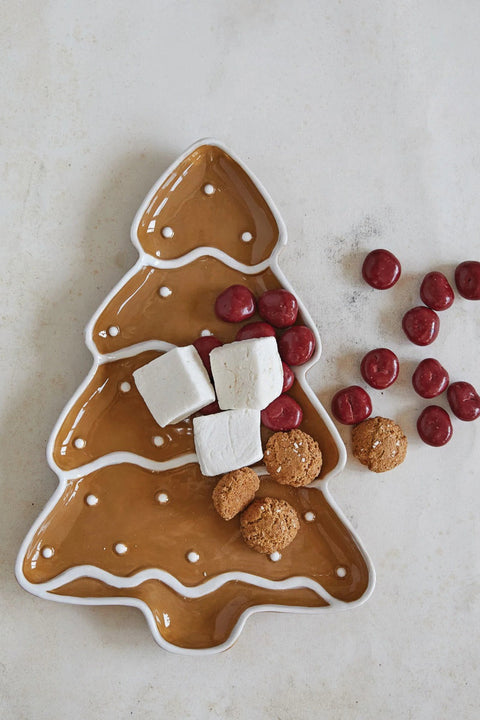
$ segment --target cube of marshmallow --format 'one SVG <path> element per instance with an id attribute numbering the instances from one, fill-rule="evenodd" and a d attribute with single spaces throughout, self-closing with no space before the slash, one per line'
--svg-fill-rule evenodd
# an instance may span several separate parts
<path id="1" fill-rule="evenodd" d="M 196 349 L 193 345 L 172 349 L 149 363 L 139 368 L 133 373 L 134 381 L 148 408 L 157 423 L 162 427 L 179 422 L 215 400 L 215 393 L 206 370 Z"/>
<path id="2" fill-rule="evenodd" d="M 244 340 L 230 343 L 213 349 L 210 354 L 211 367 L 219 406 L 222 410 L 247 408 L 262 410 L 281 394 L 283 385 L 283 368 L 275 337 L 271 336 Z"/>
<path id="3" fill-rule="evenodd" d="M 193 422 L 195 447 L 200 468 L 203 475 L 212 476 L 229 472 L 259 461 L 263 456 L 260 432 L 260 411 L 244 409 L 227 411 L 210 415 L 194 417 Z"/>

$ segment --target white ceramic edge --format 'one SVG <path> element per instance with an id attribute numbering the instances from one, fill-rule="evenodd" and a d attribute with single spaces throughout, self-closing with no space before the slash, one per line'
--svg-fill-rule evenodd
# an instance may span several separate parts
<path id="1" fill-rule="evenodd" d="M 47 446 L 47 462 L 59 479 L 58 486 L 27 534 L 20 548 L 15 565 L 16 578 L 24 589 L 42 598 L 71 604 L 92 605 L 120 605 L 136 607 L 142 611 L 157 643 L 165 649 L 179 654 L 196 655 L 208 655 L 224 651 L 236 642 L 249 616 L 256 612 L 272 611 L 315 614 L 327 610 L 352 608 L 361 605 L 370 597 L 375 585 L 375 571 L 369 556 L 351 524 L 336 503 L 328 490 L 328 480 L 342 470 L 346 461 L 346 449 L 334 424 L 306 380 L 306 374 L 321 356 L 321 340 L 317 329 L 303 303 L 279 267 L 278 256 L 287 241 L 286 227 L 272 199 L 262 184 L 240 159 L 224 144 L 212 138 L 204 138 L 193 144 L 169 166 L 153 186 L 135 215 L 131 228 L 131 239 L 139 254 L 138 260 L 107 295 L 85 328 L 85 341 L 92 354 L 94 361 L 89 373 L 62 411 L 52 431 Z M 162 268 L 180 267 L 204 255 L 215 257 L 229 266 L 248 274 L 260 273 L 269 266 L 284 287 L 296 295 L 302 315 L 313 331 L 316 339 L 316 349 L 309 362 L 295 369 L 296 378 L 325 423 L 335 442 L 339 455 L 337 465 L 316 485 L 352 535 L 367 565 L 369 580 L 366 590 L 358 600 L 346 603 L 330 596 L 322 585 L 304 577 L 290 578 L 284 581 L 272 581 L 253 575 L 238 572 L 224 573 L 198 586 L 184 586 L 173 576 L 161 570 L 147 569 L 126 578 L 112 575 L 93 566 L 77 566 L 66 571 L 47 583 L 30 583 L 23 574 L 23 560 L 27 549 L 37 529 L 56 505 L 68 482 L 107 465 L 128 462 L 153 470 L 173 468 L 196 460 L 195 455 L 190 454 L 168 461 L 158 462 L 127 452 L 111 453 L 70 471 L 62 471 L 53 460 L 54 440 L 69 410 L 88 385 L 99 365 L 112 360 L 130 356 L 149 349 L 169 350 L 173 344 L 155 340 L 136 344 L 108 354 L 99 354 L 93 339 L 93 328 L 98 318 L 111 300 L 139 269 L 146 266 Z M 138 240 L 137 231 L 140 220 L 155 195 L 158 188 L 187 156 L 204 144 L 221 148 L 246 172 L 266 201 L 278 225 L 279 239 L 270 257 L 264 262 L 251 266 L 242 264 L 215 248 L 200 247 L 176 259 L 162 260 L 145 253 Z M 148 579 L 158 579 L 173 589 L 191 597 L 200 597 L 233 580 L 249 582 L 260 587 L 274 587 L 278 589 L 309 587 L 330 604 L 318 608 L 263 604 L 250 607 L 241 614 L 230 635 L 224 643 L 208 648 L 185 648 L 169 643 L 160 634 L 151 611 L 147 604 L 136 598 L 89 598 L 52 595 L 52 590 L 79 577 L 103 579 L 108 576 L 108 584 L 120 587 L 135 586 Z"/>

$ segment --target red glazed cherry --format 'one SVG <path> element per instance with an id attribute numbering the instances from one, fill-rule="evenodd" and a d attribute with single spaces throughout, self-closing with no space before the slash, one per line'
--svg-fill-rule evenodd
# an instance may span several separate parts
<path id="1" fill-rule="evenodd" d="M 262 318 L 278 328 L 284 328 L 293 325 L 297 319 L 298 307 L 297 301 L 293 294 L 284 289 L 274 289 L 265 292 L 258 300 L 258 312 Z"/>
<path id="2" fill-rule="evenodd" d="M 420 415 L 417 421 L 417 430 L 422 440 L 427 444 L 436 447 L 445 445 L 451 438 L 453 431 L 449 415 L 444 409 L 436 405 L 432 405 L 425 408 Z"/>
<path id="3" fill-rule="evenodd" d="M 441 311 L 447 309 L 453 304 L 454 298 L 454 292 L 445 275 L 439 272 L 430 272 L 423 279 L 420 289 L 420 296 L 425 305 L 436 311 Z"/>
<path id="4" fill-rule="evenodd" d="M 295 375 L 291 369 L 286 363 L 282 361 L 284 377 L 282 390 L 282 394 L 288 391 L 293 385 L 295 379 Z"/>
<path id="5" fill-rule="evenodd" d="M 419 363 L 412 376 L 412 384 L 415 390 L 421 397 L 430 399 L 439 395 L 448 387 L 449 381 L 449 377 L 448 373 L 442 365 L 434 358 L 428 358 L 423 360 Z"/>
<path id="6" fill-rule="evenodd" d="M 362 268 L 362 276 L 367 283 L 376 289 L 387 289 L 393 286 L 399 279 L 401 272 L 401 265 L 397 258 L 390 252 L 384 249 L 378 249 L 369 253 L 365 259 Z"/>
<path id="7" fill-rule="evenodd" d="M 282 359 L 289 365 L 301 365 L 308 361 L 312 356 L 314 352 L 316 343 L 314 333 L 307 327 L 302 325 L 298 325 L 287 329 L 279 341 L 279 352 Z"/>
<path id="8" fill-rule="evenodd" d="M 206 415 L 215 414 L 221 412 L 221 410 L 219 406 L 217 401 L 215 401 L 200 409 L 200 411 L 202 415 Z"/>
<path id="9" fill-rule="evenodd" d="M 303 412 L 299 404 L 293 398 L 288 395 L 282 395 L 277 398 L 261 412 L 261 422 L 268 428 L 276 432 L 281 431 L 287 431 L 298 427 L 303 419 Z"/>
<path id="10" fill-rule="evenodd" d="M 453 412 L 460 420 L 467 421 L 472 421 L 480 416 L 480 398 L 474 387 L 469 383 L 461 381 L 450 384 L 447 393 L 448 401 Z"/>
<path id="11" fill-rule="evenodd" d="M 480 262 L 476 261 L 466 261 L 458 265 L 455 271 L 455 281 L 458 291 L 462 297 L 471 300 L 480 300 Z"/>
<path id="12" fill-rule="evenodd" d="M 382 390 L 388 387 L 394 383 L 398 376 L 399 370 L 399 362 L 397 356 L 390 350 L 386 348 L 377 348 L 367 353 L 362 359 L 360 368 L 362 376 L 367 383 L 374 388 Z"/>
<path id="13" fill-rule="evenodd" d="M 411 309 L 405 313 L 402 322 L 402 326 L 405 333 L 410 341 L 418 345 L 423 346 L 430 344 L 435 340 L 438 335 L 440 323 L 438 316 L 434 311 L 427 307 L 419 306 Z"/>
<path id="14" fill-rule="evenodd" d="M 240 322 L 249 318 L 255 313 L 255 299 L 251 291 L 246 287 L 242 285 L 232 285 L 222 292 L 217 298 L 215 304 L 215 311 L 218 317 L 223 320 L 229 322 Z"/>
<path id="15" fill-rule="evenodd" d="M 275 329 L 269 324 L 265 322 L 251 322 L 239 329 L 235 339 L 238 341 L 254 338 L 266 337 L 271 336 L 275 336 Z"/>
<path id="16" fill-rule="evenodd" d="M 368 418 L 372 411 L 371 399 L 365 390 L 359 386 L 350 386 L 337 392 L 334 396 L 331 404 L 332 412 L 337 420 L 344 424 L 351 425 L 359 423 Z"/>
<path id="17" fill-rule="evenodd" d="M 193 343 L 194 346 L 198 352 L 205 367 L 210 376 L 211 374 L 210 353 L 212 349 L 223 345 L 224 344 L 214 336 L 203 336 L 196 339 Z"/>

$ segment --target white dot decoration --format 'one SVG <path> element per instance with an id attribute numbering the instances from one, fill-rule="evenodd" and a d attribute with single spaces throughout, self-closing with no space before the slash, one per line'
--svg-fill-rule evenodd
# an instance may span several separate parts
<path id="1" fill-rule="evenodd" d="M 98 497 L 93 494 L 89 494 L 85 497 L 85 501 L 88 506 L 92 507 L 98 504 Z"/>
<path id="2" fill-rule="evenodd" d="M 120 331 L 118 326 L 110 326 L 108 329 L 108 334 L 112 337 L 117 337 Z"/>
<path id="3" fill-rule="evenodd" d="M 131 387 L 130 383 L 128 381 L 124 381 L 120 384 L 120 388 L 121 392 L 126 393 L 130 391 Z"/>
<path id="4" fill-rule="evenodd" d="M 166 226 L 162 228 L 161 233 L 164 238 L 172 238 L 174 235 L 174 231 L 170 226 Z"/>
<path id="5" fill-rule="evenodd" d="M 276 551 L 269 555 L 270 560 L 273 562 L 278 562 L 281 558 L 282 556 L 280 552 Z"/>
<path id="6" fill-rule="evenodd" d="M 159 257 L 161 256 L 161 251 L 159 250 L 158 249 L 155 253 L 156 256 Z"/>
<path id="7" fill-rule="evenodd" d="M 316 518 L 315 513 L 311 512 L 313 511 L 308 511 L 304 513 L 304 518 L 306 522 L 313 522 L 315 519 Z"/>
<path id="8" fill-rule="evenodd" d="M 115 553 L 119 555 L 124 555 L 127 551 L 128 550 L 127 546 L 123 543 L 120 542 L 115 544 L 114 549 Z"/>
<path id="9" fill-rule="evenodd" d="M 201 334 L 202 337 L 212 336 L 214 334 L 208 329 L 203 329 L 200 334 Z"/>
<path id="10" fill-rule="evenodd" d="M 162 286 L 159 290 L 159 294 L 162 298 L 166 298 L 170 296 L 172 293 L 171 289 L 166 286 Z"/>
<path id="11" fill-rule="evenodd" d="M 343 578 L 347 575 L 347 571 L 346 568 L 342 567 L 338 567 L 336 570 L 336 573 L 338 577 Z"/>
<path id="12" fill-rule="evenodd" d="M 41 552 L 42 556 L 46 559 L 50 559 L 54 554 L 54 550 L 52 547 L 46 546 L 42 548 Z"/>
<path id="13" fill-rule="evenodd" d="M 203 186 L 203 191 L 206 195 L 210 196 L 214 194 L 215 192 L 215 188 L 212 184 L 208 183 Z"/>
<path id="14" fill-rule="evenodd" d="M 157 502 L 161 504 L 165 504 L 169 502 L 169 497 L 167 493 L 163 492 L 159 492 L 158 494 L 157 492 L 156 498 Z"/>
<path id="15" fill-rule="evenodd" d="M 253 239 L 253 235 L 249 232 L 247 231 L 242 233 L 241 238 L 243 242 L 249 242 Z"/>
<path id="16" fill-rule="evenodd" d="M 82 438 L 79 437 L 74 440 L 74 444 L 75 448 L 80 449 L 81 449 L 85 448 L 86 444 L 86 441 Z"/>
<path id="17" fill-rule="evenodd" d="M 187 560 L 192 563 L 197 563 L 200 558 L 199 554 L 197 552 L 193 551 L 189 551 L 187 554 Z"/>
<path id="18" fill-rule="evenodd" d="M 156 447 L 160 447 L 164 444 L 164 440 L 162 436 L 154 436 L 152 439 L 153 443 Z"/>

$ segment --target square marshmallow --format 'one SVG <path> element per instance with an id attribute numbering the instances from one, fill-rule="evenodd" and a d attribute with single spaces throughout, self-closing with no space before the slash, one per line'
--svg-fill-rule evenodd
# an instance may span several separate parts
<path id="1" fill-rule="evenodd" d="M 262 410 L 281 394 L 283 385 L 283 368 L 275 337 L 263 337 L 234 342 L 213 349 L 210 354 L 211 365 L 218 402 L 221 410 L 246 408 Z"/>
<path id="2" fill-rule="evenodd" d="M 244 409 L 234 410 L 193 418 L 194 436 L 196 452 L 202 474 L 209 476 L 219 475 L 252 464 L 262 459 L 263 455 L 260 433 L 260 411 Z"/>
<path id="3" fill-rule="evenodd" d="M 193 345 L 172 349 L 149 363 L 137 369 L 133 374 L 136 385 L 155 421 L 162 427 L 179 422 L 215 400 L 215 393 L 206 370 L 196 349 Z"/>

